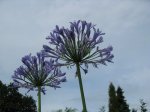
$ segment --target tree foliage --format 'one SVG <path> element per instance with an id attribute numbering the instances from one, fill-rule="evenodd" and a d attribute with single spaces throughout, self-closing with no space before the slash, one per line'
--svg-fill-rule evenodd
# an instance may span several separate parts
<path id="1" fill-rule="evenodd" d="M 109 94 L 109 112 L 116 112 L 117 106 L 116 93 L 114 85 L 111 83 L 110 82 L 109 88 L 109 92 L 108 90 Z"/>
<path id="2" fill-rule="evenodd" d="M 123 94 L 124 93 L 122 89 L 120 88 L 122 87 L 118 87 L 116 93 L 117 91 L 117 98 L 116 96 L 117 100 L 117 111 L 120 112 L 130 112 L 129 105 L 127 103 Z"/>
<path id="3" fill-rule="evenodd" d="M 77 109 L 73 108 L 68 108 L 67 106 L 64 110 L 64 111 L 62 110 L 64 109 L 60 109 L 52 112 L 76 112 L 77 112 Z"/>
<path id="4" fill-rule="evenodd" d="M 115 88 L 115 86 L 111 83 L 110 82 L 109 89 L 109 112 L 130 112 L 129 105 L 127 103 L 123 94 L 124 93 L 122 89 L 120 88 L 122 87 L 118 87 L 116 91 Z"/>
<path id="5" fill-rule="evenodd" d="M 137 112 L 137 110 L 136 109 L 132 109 L 132 111 L 130 112 Z"/>
<path id="6" fill-rule="evenodd" d="M 105 106 L 102 106 L 99 111 L 100 112 L 105 112 L 106 111 Z"/>
<path id="7" fill-rule="evenodd" d="M 17 88 L 13 88 L 11 84 L 7 86 L 0 81 L 0 112 L 37 112 L 35 101 L 31 96 L 23 96 L 23 95 L 19 93 Z"/>
<path id="8" fill-rule="evenodd" d="M 141 106 L 140 107 L 141 112 L 147 112 L 148 110 L 147 109 L 147 105 L 142 98 L 140 101 Z"/>

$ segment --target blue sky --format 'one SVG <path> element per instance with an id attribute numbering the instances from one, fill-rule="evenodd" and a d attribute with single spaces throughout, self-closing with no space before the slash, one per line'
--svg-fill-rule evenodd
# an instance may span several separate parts
<path id="1" fill-rule="evenodd" d="M 89 112 L 96 112 L 100 107 L 104 105 L 107 107 L 108 103 L 108 86 L 110 82 L 113 82 L 115 86 L 120 86 L 124 89 L 126 98 L 131 107 L 138 108 L 139 103 L 139 99 L 143 99 L 147 102 L 150 108 L 150 88 L 149 84 L 150 78 L 150 65 L 149 60 L 150 54 L 149 50 L 150 46 L 150 1 L 148 0 L 46 0 L 42 1 L 38 0 L 0 0 L 0 80 L 7 84 L 12 81 L 11 77 L 15 69 L 21 65 L 21 58 L 25 55 L 31 53 L 35 56 L 35 53 L 41 50 L 43 45 L 48 43 L 44 38 L 54 29 L 55 25 L 64 26 L 69 26 L 69 22 L 81 19 L 86 21 L 91 22 L 97 25 L 96 27 L 101 29 L 102 31 L 106 33 L 102 46 L 112 45 L 114 48 L 113 53 L 115 56 L 114 60 L 114 64 L 108 64 L 108 66 L 104 66 L 102 65 L 97 69 L 90 67 L 87 75 L 82 74 L 86 99 Z M 55 90 L 51 88 L 47 88 L 47 94 L 42 96 L 42 112 L 48 112 L 59 108 L 70 107 L 76 107 L 80 112 L 82 107 L 81 105 L 78 81 L 75 77 L 75 69 L 69 70 L 63 68 L 67 73 L 68 82 L 61 85 L 63 88 Z M 31 92 L 28 94 L 34 96 L 34 100 L 38 98 L 36 92 Z M 19 89 L 23 94 L 27 91 L 23 89 Z"/>

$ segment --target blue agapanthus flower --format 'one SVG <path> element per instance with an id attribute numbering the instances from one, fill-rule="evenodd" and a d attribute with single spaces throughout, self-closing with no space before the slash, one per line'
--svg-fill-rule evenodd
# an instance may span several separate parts
<path id="1" fill-rule="evenodd" d="M 27 88 L 29 91 L 32 90 L 37 90 L 39 86 L 41 89 L 41 93 L 42 91 L 45 95 L 45 87 L 47 86 L 55 88 L 60 88 L 60 83 L 66 81 L 65 73 L 62 73 L 58 67 L 57 69 L 54 65 L 55 61 L 51 59 L 50 60 L 46 60 L 45 57 L 43 57 L 42 53 L 37 53 L 37 56 L 31 56 L 31 54 L 28 55 L 23 57 L 22 59 L 23 65 L 18 68 L 14 71 L 14 75 L 12 77 L 14 82 L 13 83 L 14 86 L 17 87 Z"/>
<path id="2" fill-rule="evenodd" d="M 113 57 L 114 57 L 112 53 L 111 53 L 113 49 L 112 46 L 109 46 L 105 48 L 103 48 L 100 46 L 103 41 L 103 37 L 102 36 L 106 33 L 104 33 L 95 27 L 96 26 L 91 23 L 87 23 L 89 22 L 78 20 L 80 21 L 74 22 L 70 22 L 70 28 L 66 28 L 57 26 L 56 27 L 50 34 L 47 38 L 49 41 L 49 45 L 43 45 L 43 54 L 45 57 L 49 57 L 54 59 L 58 62 L 54 64 L 56 67 L 61 66 L 76 66 L 76 75 L 78 78 L 80 89 L 81 96 L 83 109 L 82 112 L 87 112 L 85 96 L 84 95 L 84 91 L 83 87 L 81 74 L 80 69 L 83 69 L 86 74 L 88 71 L 88 67 L 90 64 L 97 68 L 99 64 L 102 64 L 107 65 L 107 62 L 112 62 Z"/>
<path id="3" fill-rule="evenodd" d="M 65 28 L 63 27 L 61 28 L 58 26 L 53 30 L 47 38 L 49 41 L 49 45 L 43 45 L 44 51 L 44 53 L 43 53 L 46 57 L 50 57 L 60 61 L 56 64 L 61 66 L 65 65 L 69 65 L 71 66 L 77 64 L 75 63 L 79 63 L 81 65 L 85 65 L 85 67 L 80 66 L 84 71 L 86 74 L 88 70 L 88 65 L 91 64 L 95 67 L 98 67 L 98 64 L 102 64 L 106 65 L 108 61 L 109 62 L 112 62 L 113 57 L 114 57 L 112 53 L 110 52 L 113 50 L 112 46 L 109 46 L 105 48 L 101 48 L 100 46 L 103 41 L 103 37 L 102 36 L 106 33 L 104 33 L 95 27 L 96 26 L 91 23 L 87 23 L 89 22 L 78 20 L 80 21 L 74 22 L 70 22 L 70 28 Z"/>

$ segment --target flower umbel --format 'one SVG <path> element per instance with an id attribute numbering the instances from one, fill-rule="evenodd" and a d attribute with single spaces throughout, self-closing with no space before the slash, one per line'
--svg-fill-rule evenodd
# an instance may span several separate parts
<path id="1" fill-rule="evenodd" d="M 43 51 L 43 55 L 46 57 L 50 57 L 58 61 L 56 64 L 56 66 L 71 66 L 76 65 L 76 74 L 78 78 L 79 82 L 80 90 L 82 101 L 83 108 L 82 112 L 87 112 L 86 104 L 83 87 L 81 75 L 80 68 L 84 70 L 85 73 L 89 72 L 88 71 L 88 65 L 91 64 L 95 67 L 97 68 L 98 66 L 98 64 L 102 64 L 106 65 L 107 62 L 112 62 L 113 57 L 114 57 L 111 53 L 112 49 L 113 50 L 112 46 L 110 46 L 106 48 L 100 48 L 99 44 L 103 42 L 103 38 L 102 36 L 106 33 L 102 33 L 99 29 L 97 29 L 94 27 L 96 26 L 91 23 L 87 23 L 86 21 L 82 21 L 80 20 L 76 22 L 70 22 L 70 28 L 63 28 L 65 27 L 59 28 L 57 25 L 53 32 L 51 32 L 49 36 L 46 38 L 48 39 L 51 46 L 51 47 L 47 45 L 43 45 L 44 50 Z M 82 65 L 86 66 L 83 69 Z"/>
<path id="2" fill-rule="evenodd" d="M 23 57 L 22 60 L 22 61 L 24 65 L 19 67 L 16 71 L 15 69 L 14 75 L 12 77 L 14 81 L 13 85 L 16 87 L 21 87 L 26 88 L 30 90 L 37 90 L 39 86 L 40 88 L 41 86 L 41 93 L 42 91 L 45 95 L 45 87 L 47 86 L 55 88 L 60 88 L 60 86 L 59 86 L 61 82 L 65 82 L 66 80 L 65 73 L 63 73 L 57 68 L 52 64 L 54 64 L 54 60 L 51 59 L 50 61 L 45 60 L 45 59 L 42 54 L 43 53 L 37 53 L 37 56 L 31 56 L 31 54 Z"/>
<path id="3" fill-rule="evenodd" d="M 54 58 L 57 60 L 61 60 L 61 64 L 59 61 L 58 65 L 73 65 L 76 63 L 80 63 L 80 65 L 84 64 L 85 65 L 85 69 L 82 69 L 87 72 L 88 66 L 88 64 L 92 64 L 96 68 L 98 64 L 102 64 L 106 65 L 106 62 L 112 62 L 112 58 L 114 57 L 111 53 L 112 49 L 113 50 L 112 46 L 110 46 L 106 48 L 100 48 L 98 45 L 103 42 L 103 38 L 102 36 L 106 33 L 102 33 L 99 29 L 97 29 L 94 27 L 96 26 L 91 23 L 87 23 L 86 21 L 82 21 L 78 20 L 80 21 L 70 23 L 70 28 L 63 28 L 65 27 L 59 28 L 57 25 L 54 31 L 50 33 L 50 34 L 47 38 L 52 46 L 54 46 L 54 48 L 46 45 L 43 45 L 44 51 L 44 55 L 48 57 Z"/>

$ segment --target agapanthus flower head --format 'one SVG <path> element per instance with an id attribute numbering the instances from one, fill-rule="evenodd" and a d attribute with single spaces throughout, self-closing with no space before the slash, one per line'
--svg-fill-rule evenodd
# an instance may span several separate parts
<path id="1" fill-rule="evenodd" d="M 78 20 L 80 21 L 70 22 L 70 28 L 65 28 L 63 27 L 61 28 L 58 26 L 53 30 L 47 38 L 48 39 L 51 46 L 45 45 L 43 45 L 44 51 L 43 55 L 44 54 L 47 57 L 55 58 L 57 60 L 61 60 L 61 62 L 59 61 L 58 65 L 73 65 L 77 63 L 81 64 L 80 65 L 84 64 L 86 68 L 82 68 L 87 74 L 87 69 L 89 64 L 91 64 L 95 67 L 97 67 L 98 64 L 102 64 L 106 65 L 106 62 L 112 62 L 112 58 L 114 57 L 111 53 L 112 49 L 113 50 L 112 46 L 110 46 L 106 48 L 101 48 L 99 45 L 103 42 L 103 38 L 102 36 L 106 33 L 101 33 L 103 32 L 98 29 L 97 29 L 94 27 L 96 26 L 91 23 L 87 23 L 89 22 Z"/>
<path id="2" fill-rule="evenodd" d="M 46 60 L 42 53 L 37 53 L 37 56 L 33 56 L 30 54 L 22 58 L 23 65 L 18 68 L 14 71 L 14 73 L 12 77 L 14 82 L 13 83 L 14 86 L 17 87 L 21 87 L 29 89 L 29 91 L 32 90 L 37 90 L 38 87 L 41 87 L 41 93 L 42 91 L 45 95 L 45 87 L 47 86 L 55 88 L 60 88 L 60 83 L 66 81 L 65 73 L 62 73 L 58 67 L 57 69 L 54 65 L 55 61 L 51 59 L 50 60 Z"/>

